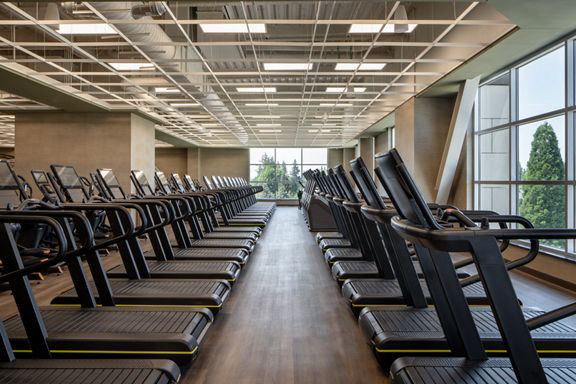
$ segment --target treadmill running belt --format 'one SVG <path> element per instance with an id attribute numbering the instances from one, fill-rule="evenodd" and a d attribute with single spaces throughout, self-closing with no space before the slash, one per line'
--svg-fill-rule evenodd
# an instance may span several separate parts
<path id="1" fill-rule="evenodd" d="M 130 280 L 120 279 L 110 279 L 109 282 L 113 292 L 116 304 L 121 305 L 135 306 L 150 305 L 173 307 L 174 306 L 205 307 L 218 312 L 229 293 L 231 287 L 226 281 L 218 280 L 174 279 L 167 280 L 163 279 Z M 78 304 L 78 299 L 75 289 L 70 289 L 53 299 L 51 304 Z M 92 289 L 95 294 L 96 300 L 99 304 L 99 296 L 93 283 L 91 282 Z"/>
<path id="2" fill-rule="evenodd" d="M 168 358 L 179 364 L 188 364 L 195 359 L 198 352 L 198 346 L 211 324 L 213 317 L 207 309 L 192 310 L 187 308 L 126 308 L 108 307 L 85 309 L 70 306 L 56 307 L 40 307 L 40 312 L 45 323 L 48 335 L 47 341 L 51 352 L 55 358 L 119 358 Z M 8 336 L 16 354 L 27 356 L 31 353 L 29 341 L 19 315 L 5 321 Z"/>
<path id="3" fill-rule="evenodd" d="M 344 284 L 343 289 L 343 295 L 346 297 L 351 297 L 355 294 L 359 294 L 367 296 L 381 296 L 402 295 L 398 282 L 394 280 L 374 279 L 370 280 L 351 280 Z M 465 294 L 468 297 L 486 296 L 481 283 L 475 283 L 462 288 Z M 426 296 L 429 296 L 429 291 L 423 280 L 421 279 L 423 291 Z"/>
<path id="4" fill-rule="evenodd" d="M 32 359 L 28 360 L 19 360 L 9 363 L 0 363 L 0 383 L 19 383 L 67 384 L 88 383 L 95 384 L 122 383 L 147 384 L 176 383 L 180 374 L 175 364 L 167 360 L 94 360 L 90 361 L 84 360 L 51 360 Z"/>
<path id="5" fill-rule="evenodd" d="M 175 259 L 180 260 L 224 260 L 235 261 L 243 265 L 248 260 L 248 251 L 243 249 L 231 248 L 188 248 L 186 249 L 173 249 Z M 145 252 L 145 257 L 148 259 L 156 259 L 154 252 Z"/>
<path id="6" fill-rule="evenodd" d="M 361 314 L 359 321 L 366 334 L 372 338 L 379 334 L 385 333 L 387 338 L 392 336 L 423 338 L 445 338 L 437 314 L 433 308 L 412 310 L 408 309 L 400 310 L 391 308 L 383 309 L 373 309 Z M 470 311 L 482 338 L 501 338 L 493 313 L 490 308 L 475 307 Z M 536 339 L 542 336 L 561 339 L 572 338 L 576 335 L 576 330 L 563 322 L 556 322 L 531 331 L 532 337 Z M 524 308 L 523 313 L 526 318 L 532 318 L 544 313 L 544 311 Z"/>
<path id="7" fill-rule="evenodd" d="M 214 272 L 225 271 L 236 272 L 238 268 L 237 264 L 229 262 L 204 262 L 174 261 L 162 262 L 148 261 L 148 265 L 151 272 L 187 272 L 191 271 Z M 110 272 L 118 273 L 125 272 L 125 267 L 122 265 L 116 267 L 109 271 Z"/>
<path id="8" fill-rule="evenodd" d="M 360 250 L 353 248 L 329 248 L 325 253 L 325 260 L 330 263 L 343 260 L 347 260 L 348 261 L 356 259 L 362 259 L 363 256 Z"/>
<path id="9" fill-rule="evenodd" d="M 517 379 L 509 360 L 504 358 L 492 358 L 483 362 L 477 362 L 467 361 L 462 358 L 413 358 L 401 358 L 395 361 L 391 368 L 392 382 L 399 384 L 443 384 L 450 383 L 489 384 L 493 383 L 504 384 L 517 384 Z M 576 360 L 568 359 L 541 359 L 549 384 L 568 384 L 573 383 L 576 376 Z"/>

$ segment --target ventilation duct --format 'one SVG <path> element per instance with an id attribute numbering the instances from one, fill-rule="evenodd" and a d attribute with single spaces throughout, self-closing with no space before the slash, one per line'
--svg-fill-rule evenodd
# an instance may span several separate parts
<path id="1" fill-rule="evenodd" d="M 170 45 L 173 41 L 159 25 L 149 24 L 125 24 L 119 23 L 114 26 L 134 42 L 156 42 L 154 46 L 143 45 L 139 47 L 147 56 L 156 61 L 171 62 L 175 63 L 162 67 L 167 73 L 174 72 L 171 77 L 198 100 L 208 110 L 218 117 L 242 143 L 247 142 L 248 137 L 244 128 L 238 121 L 234 115 L 210 86 L 206 86 L 203 90 L 192 84 L 204 84 L 204 76 L 185 76 L 176 74 L 176 72 L 202 72 L 203 68 L 200 58 L 192 48 Z M 151 18 L 145 12 L 143 4 L 138 2 L 91 2 L 92 6 L 110 20 L 133 20 L 135 16 L 141 19 Z M 195 62 L 185 61 L 181 59 L 195 60 Z"/>

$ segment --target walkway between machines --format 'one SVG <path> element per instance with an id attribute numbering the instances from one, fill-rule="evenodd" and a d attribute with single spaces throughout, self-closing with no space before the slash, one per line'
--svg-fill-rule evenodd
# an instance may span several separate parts
<path id="1" fill-rule="evenodd" d="M 181 383 L 282 383 L 386 383 L 386 374 L 378 365 L 365 341 L 355 320 L 341 296 L 338 285 L 332 278 L 312 234 L 308 231 L 300 211 L 294 207 L 278 207 L 257 245 L 254 253 L 233 290 L 231 297 L 218 317 L 201 348 L 198 359 L 183 377 Z"/>

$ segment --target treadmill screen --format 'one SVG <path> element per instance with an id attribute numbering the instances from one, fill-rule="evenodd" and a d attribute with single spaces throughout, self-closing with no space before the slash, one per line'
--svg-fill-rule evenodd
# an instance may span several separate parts
<path id="1" fill-rule="evenodd" d="M 121 187 L 115 175 L 111 169 L 98 169 L 98 171 L 107 186 L 111 188 L 117 187 Z"/>
<path id="2" fill-rule="evenodd" d="M 9 164 L 3 161 L 0 164 L 0 189 L 10 189 L 8 190 L 18 189 L 18 184 L 14 177 L 13 173 L 11 171 Z"/>
<path id="3" fill-rule="evenodd" d="M 139 170 L 136 170 L 132 171 L 138 182 L 142 187 L 146 187 L 150 185 L 149 184 L 145 175 L 143 171 Z"/>
<path id="4" fill-rule="evenodd" d="M 64 166 L 54 165 L 53 168 L 64 188 L 77 188 L 82 186 L 80 179 L 74 168 L 70 166 Z"/>
<path id="5" fill-rule="evenodd" d="M 38 184 L 41 184 L 48 183 L 48 180 L 46 175 L 44 171 L 33 170 L 31 172 L 33 176 L 33 177 Z"/>
<path id="6" fill-rule="evenodd" d="M 183 188 L 184 186 L 180 177 L 178 174 L 172 174 L 172 177 L 177 184 L 180 188 Z"/>
<path id="7" fill-rule="evenodd" d="M 162 172 L 156 172 L 157 175 L 160 181 L 163 186 L 168 187 L 168 189 L 170 189 L 170 185 L 164 173 Z"/>

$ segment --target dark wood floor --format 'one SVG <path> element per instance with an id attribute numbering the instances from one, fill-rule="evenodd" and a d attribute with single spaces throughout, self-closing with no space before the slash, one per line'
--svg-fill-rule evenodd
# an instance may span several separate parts
<path id="1" fill-rule="evenodd" d="M 242 274 L 222 312 L 218 316 L 203 344 L 197 361 L 185 373 L 180 383 L 388 383 L 387 374 L 378 366 L 340 292 L 338 285 L 332 278 L 312 234 L 306 228 L 303 217 L 295 207 L 278 207 Z M 576 294 L 520 273 L 513 273 L 513 279 L 518 295 L 525 305 L 549 309 L 575 301 Z M 72 286 L 68 274 L 50 275 L 42 282 L 32 284 L 39 305 L 47 305 L 52 297 Z M 0 293 L 0 314 L 5 320 L 17 311 L 9 292 Z M 118 254 L 102 258 L 107 269 L 121 263 Z M 576 318 L 566 320 L 576 327 Z"/>
<path id="2" fill-rule="evenodd" d="M 233 295 L 218 318 L 202 346 L 198 359 L 184 376 L 182 383 L 359 383 L 386 383 L 387 373 L 380 368 L 365 342 L 355 320 L 341 296 L 338 285 L 332 278 L 312 235 L 306 228 L 303 217 L 295 207 L 278 207 L 258 244 L 251 260 L 233 291 Z"/>

